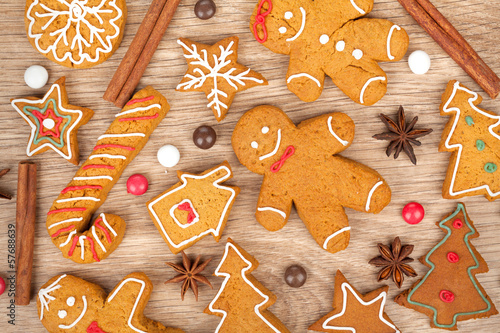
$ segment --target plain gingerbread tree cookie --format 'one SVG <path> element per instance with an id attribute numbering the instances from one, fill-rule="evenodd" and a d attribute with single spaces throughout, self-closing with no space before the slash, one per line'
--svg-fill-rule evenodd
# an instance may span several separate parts
<path id="1" fill-rule="evenodd" d="M 245 113 L 238 122 L 232 136 L 232 146 L 240 162 L 251 171 L 264 176 L 257 205 L 256 219 L 267 229 L 271 231 L 279 230 L 288 222 L 293 202 L 300 217 L 318 244 L 324 249 L 332 253 L 345 249 L 349 245 L 350 229 L 344 207 L 371 213 L 379 213 L 391 200 L 391 191 L 384 179 L 375 171 L 364 165 L 338 155 L 350 145 L 354 137 L 354 121 L 344 113 L 331 113 L 305 120 L 296 127 L 284 112 L 274 106 L 259 106 Z"/>
<path id="2" fill-rule="evenodd" d="M 384 71 L 379 67 L 378 62 L 385 61 L 399 61 L 405 54 L 410 40 L 404 29 L 386 19 L 359 18 L 372 10 L 374 0 L 260 0 L 256 7 L 250 20 L 250 27 L 256 39 L 273 52 L 290 56 L 287 78 L 287 87 L 302 100 L 308 102 L 316 100 L 321 94 L 324 84 L 325 74 L 332 78 L 333 82 L 352 100 L 363 105 L 373 105 L 385 95 L 387 87 L 387 77 Z"/>

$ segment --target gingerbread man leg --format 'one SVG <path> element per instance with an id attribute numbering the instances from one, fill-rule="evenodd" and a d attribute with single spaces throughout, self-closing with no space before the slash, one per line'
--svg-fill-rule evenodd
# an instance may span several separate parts
<path id="1" fill-rule="evenodd" d="M 306 50 L 297 48 L 290 53 L 290 60 L 287 75 L 287 86 L 289 90 L 295 94 L 302 100 L 306 102 L 310 102 L 316 100 L 322 93 L 325 74 L 319 65 L 320 61 L 316 62 L 310 58 L 306 63 Z"/>

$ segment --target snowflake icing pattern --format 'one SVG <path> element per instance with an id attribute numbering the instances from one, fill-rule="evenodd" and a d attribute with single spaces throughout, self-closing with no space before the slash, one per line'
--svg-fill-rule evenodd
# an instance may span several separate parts
<path id="1" fill-rule="evenodd" d="M 177 90 L 192 91 L 204 91 L 209 102 L 207 106 L 211 108 L 218 121 L 222 120 L 225 116 L 236 92 L 245 90 L 257 85 L 267 84 L 267 81 L 258 73 L 238 63 L 237 62 L 237 37 L 231 37 L 218 42 L 213 46 L 195 43 L 187 39 L 179 39 L 177 42 L 184 48 L 184 56 L 188 62 L 189 68 L 182 81 L 177 87 Z M 230 87 L 222 87 L 226 82 Z M 191 47 L 185 45 L 191 43 Z"/>
<path id="2" fill-rule="evenodd" d="M 115 0 L 60 0 L 56 1 L 42 0 L 34 0 L 26 12 L 26 16 L 29 21 L 28 33 L 29 37 L 34 39 L 36 47 L 40 52 L 46 55 L 51 52 L 56 61 L 62 62 L 68 59 L 75 65 L 79 65 L 86 61 L 95 63 L 99 60 L 99 53 L 107 54 L 113 51 L 113 40 L 118 38 L 120 34 L 120 28 L 116 25 L 116 21 L 123 17 L 123 11 L 117 5 Z"/>

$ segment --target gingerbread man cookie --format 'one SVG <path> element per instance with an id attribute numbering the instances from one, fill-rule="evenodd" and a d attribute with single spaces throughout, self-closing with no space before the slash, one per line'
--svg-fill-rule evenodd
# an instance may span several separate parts
<path id="1" fill-rule="evenodd" d="M 288 0 L 260 0 L 254 11 L 250 21 L 251 30 L 258 41 L 275 53 L 290 55 L 287 79 L 288 88 L 302 100 L 308 102 L 316 100 L 320 95 L 323 89 L 325 74 L 332 78 L 333 82 L 352 100 L 363 105 L 372 105 L 385 95 L 387 87 L 387 76 L 377 63 L 381 61 L 398 61 L 405 55 L 409 42 L 408 36 L 404 29 L 385 19 L 358 18 L 370 12 L 373 6 L 373 0 L 306 0 L 302 1 Z"/>
<path id="2" fill-rule="evenodd" d="M 76 277 L 64 274 L 54 277 L 44 284 L 38 293 L 37 306 L 42 323 L 49 333 L 76 332 L 99 333 L 183 333 L 181 329 L 167 328 L 160 323 L 147 318 L 143 314 L 153 288 L 152 283 L 144 273 L 135 272 L 128 275 L 117 285 L 109 295 L 99 286 Z"/>
<path id="3" fill-rule="evenodd" d="M 350 145 L 354 137 L 354 122 L 344 113 L 332 113 L 309 119 L 295 126 L 284 112 L 274 106 L 259 106 L 245 113 L 237 124 L 232 136 L 232 146 L 240 162 L 253 172 L 264 175 L 257 206 L 256 218 L 267 230 L 274 231 L 283 228 L 289 217 L 293 202 L 299 215 L 318 244 L 327 251 L 334 253 L 347 247 L 351 230 L 343 207 L 348 207 L 362 212 L 378 213 L 390 202 L 391 194 L 389 186 L 377 172 L 366 166 L 346 158 L 336 155 Z"/>

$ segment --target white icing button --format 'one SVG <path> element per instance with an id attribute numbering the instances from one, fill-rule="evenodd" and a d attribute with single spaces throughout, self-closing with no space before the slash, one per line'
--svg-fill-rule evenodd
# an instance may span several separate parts
<path id="1" fill-rule="evenodd" d="M 38 89 L 44 87 L 48 80 L 48 74 L 47 70 L 43 67 L 38 65 L 34 65 L 26 69 L 24 76 L 25 81 L 28 86 L 34 89 Z"/>
<path id="2" fill-rule="evenodd" d="M 429 55 L 425 52 L 421 50 L 418 50 L 411 53 L 408 59 L 408 63 L 410 68 L 412 72 L 419 75 L 424 74 L 429 70 L 431 62 Z"/>
<path id="3" fill-rule="evenodd" d="M 251 147 L 255 149 L 259 148 L 258 147 L 258 143 L 256 141 L 252 141 L 254 142 L 251 142 Z"/>
<path id="4" fill-rule="evenodd" d="M 261 131 L 262 131 L 263 134 L 267 134 L 269 131 L 269 127 L 265 126 L 266 127 L 263 127 Z"/>
<path id="5" fill-rule="evenodd" d="M 63 319 L 67 316 L 67 312 L 64 310 L 59 310 L 58 313 L 59 318 Z"/>
<path id="6" fill-rule="evenodd" d="M 329 36 L 325 34 L 324 34 L 322 35 L 321 35 L 319 40 L 321 44 L 325 44 L 328 43 L 329 39 Z"/>
<path id="7" fill-rule="evenodd" d="M 287 29 L 286 27 L 281 27 L 277 30 L 282 34 L 286 33 Z"/>
<path id="8" fill-rule="evenodd" d="M 178 164 L 178 163 L 180 159 L 180 155 L 179 151 L 175 146 L 171 145 L 165 145 L 158 150 L 157 154 L 157 158 L 160 164 L 165 167 L 173 167 Z"/>
<path id="9" fill-rule="evenodd" d="M 286 11 L 284 15 L 285 19 L 291 19 L 293 17 L 293 13 L 289 11 Z"/>
<path id="10" fill-rule="evenodd" d="M 352 53 L 353 57 L 357 60 L 361 59 L 363 55 L 363 52 L 361 50 L 357 49 L 355 49 Z"/>
<path id="11" fill-rule="evenodd" d="M 42 123 L 45 128 L 50 130 L 50 129 L 54 128 L 55 124 L 55 121 L 53 119 L 47 118 L 48 119 L 44 119 Z"/>
<path id="12" fill-rule="evenodd" d="M 336 44 L 336 50 L 340 52 L 344 50 L 345 46 L 345 42 L 343 41 L 338 41 Z"/>
<path id="13" fill-rule="evenodd" d="M 67 305 L 71 307 L 72 306 L 75 304 L 75 298 L 73 297 L 68 297 L 67 302 L 66 300 Z"/>

